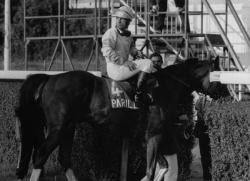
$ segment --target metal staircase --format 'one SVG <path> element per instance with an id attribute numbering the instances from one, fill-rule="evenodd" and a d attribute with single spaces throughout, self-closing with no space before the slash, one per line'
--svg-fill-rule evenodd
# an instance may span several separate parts
<path id="1" fill-rule="evenodd" d="M 206 35 L 206 38 L 209 46 L 211 50 L 214 55 L 218 55 L 218 54 L 215 50 L 216 47 L 220 47 L 223 48 L 223 56 L 219 55 L 224 59 L 224 65 L 226 65 L 226 61 L 228 61 L 228 67 L 221 65 L 221 70 L 226 70 L 231 71 L 231 63 L 235 67 L 234 71 L 244 71 L 243 65 L 242 64 L 233 47 L 227 36 L 226 32 L 223 29 L 219 21 L 209 3 L 208 0 L 202 0 L 214 22 L 218 28 L 218 29 L 220 33 L 219 35 Z M 250 39 L 238 15 L 235 10 L 231 1 L 227 0 L 227 4 L 231 11 L 233 16 L 235 19 L 250 49 Z M 239 96 L 237 96 L 237 90 L 234 88 L 237 87 L 229 83 L 228 88 L 228 89 L 231 95 L 237 100 L 239 100 Z M 246 86 L 249 92 L 250 89 L 250 85 L 246 85 Z"/>
<path id="2" fill-rule="evenodd" d="M 169 54 L 171 52 L 179 56 L 180 59 L 184 60 L 184 57 L 196 57 L 200 59 L 208 59 L 212 56 L 219 56 L 223 61 L 221 65 L 221 70 L 226 71 L 232 71 L 232 67 L 235 71 L 244 71 L 243 66 L 238 56 L 235 51 L 233 46 L 229 40 L 227 33 L 223 28 L 218 19 L 208 0 L 201 0 L 202 4 L 206 7 L 206 9 L 219 31 L 219 34 L 188 34 L 180 29 L 180 20 L 178 12 L 174 13 L 166 12 L 165 25 L 165 30 L 163 30 L 162 34 L 156 34 L 154 21 L 156 16 L 149 13 L 149 8 L 147 4 L 147 0 L 118 0 L 123 5 L 132 7 L 137 16 L 135 22 L 135 36 L 141 38 L 145 38 L 147 42 L 147 40 L 157 39 L 165 43 L 165 46 L 159 47 L 152 47 L 158 49 L 158 51 Z M 231 1 L 230 0 L 226 0 L 226 5 L 230 10 L 241 31 L 246 42 L 250 49 L 250 39 Z M 229 85 L 228 88 L 230 93 L 234 98 L 238 100 L 237 92 L 233 85 Z M 183 38 L 185 38 L 186 43 L 185 47 L 181 47 L 181 43 Z M 140 33 L 136 28 L 140 27 L 140 23 L 144 33 Z M 248 84 L 246 89 L 250 90 L 250 86 Z M 201 11 L 200 13 L 202 14 L 205 12 Z"/>
<path id="3" fill-rule="evenodd" d="M 230 55 L 227 50 L 226 52 L 227 47 L 221 35 L 219 34 L 207 34 L 205 35 L 207 43 L 207 44 L 209 48 L 210 52 L 212 52 L 213 56 L 219 56 L 221 60 L 222 58 L 223 60 L 223 61 L 221 65 L 220 64 L 220 69 L 223 70 L 227 69 L 230 70 L 230 64 L 229 64 L 231 57 L 230 59 Z M 238 102 L 239 100 L 235 90 L 234 86 L 230 85 L 227 85 L 228 90 L 231 96 L 235 98 Z M 226 62 L 228 62 L 228 66 L 226 66 Z"/>
<path id="4" fill-rule="evenodd" d="M 152 38 L 156 38 L 165 43 L 165 48 L 169 54 L 170 51 L 179 57 L 179 59 L 183 60 L 185 58 L 178 52 L 177 47 L 176 47 L 169 43 L 169 41 L 163 36 L 167 34 L 166 30 L 161 34 L 156 34 L 155 26 L 154 25 L 155 15 L 150 14 L 149 9 L 147 5 L 146 0 L 138 0 L 134 1 L 128 0 L 119 0 L 120 4 L 122 5 L 131 7 L 136 15 L 135 21 L 134 24 L 135 29 L 134 30 L 135 37 L 139 38 L 143 38 L 142 37 L 146 39 L 145 43 L 149 42 L 152 43 L 151 40 Z M 178 31 L 177 20 L 178 19 L 177 14 L 172 14 L 171 19 L 173 21 L 167 22 L 167 27 L 169 27 L 169 33 L 174 34 Z M 172 28 L 173 23 L 172 23 L 175 19 L 175 24 L 176 26 L 174 32 Z M 154 52 L 154 48 L 151 44 L 149 48 L 153 49 Z M 139 29 L 143 29 L 141 34 L 138 30 Z M 140 28 L 139 24 L 141 24 Z M 152 21 L 149 20 L 151 19 Z"/>
<path id="5" fill-rule="evenodd" d="M 209 53 L 207 48 L 204 43 L 205 41 L 204 36 L 199 38 L 196 34 L 193 38 L 188 38 L 181 24 L 182 24 L 179 12 L 158 12 L 166 14 L 165 23 L 165 27 L 161 34 L 156 33 L 155 26 L 155 21 L 157 14 L 150 14 L 149 10 L 147 11 L 145 10 L 150 8 L 147 7 L 146 0 L 139 0 L 135 1 L 127 0 L 119 0 L 121 5 L 129 6 L 133 9 L 135 14 L 136 14 L 136 18 L 134 24 L 135 29 L 134 29 L 133 33 L 136 37 L 140 38 L 144 38 L 147 40 L 153 40 L 153 44 L 150 48 L 164 54 L 175 54 L 177 59 L 183 60 L 189 57 L 196 57 L 200 59 L 208 59 Z M 188 45 L 184 46 L 182 42 L 183 38 L 188 39 Z M 160 42 L 160 46 L 154 45 Z M 140 32 L 142 28 L 142 33 Z M 188 48 L 188 51 L 185 50 Z"/>

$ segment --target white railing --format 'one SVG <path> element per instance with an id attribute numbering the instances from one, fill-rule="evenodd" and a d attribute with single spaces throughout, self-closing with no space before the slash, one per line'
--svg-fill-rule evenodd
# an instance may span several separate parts
<path id="1" fill-rule="evenodd" d="M 54 75 L 59 74 L 64 72 L 62 71 L 20 71 L 12 70 L 10 71 L 0 71 L 0 80 L 23 80 L 27 78 L 27 76 L 34 74 L 41 74 Z M 99 71 L 89 71 L 89 73 L 91 73 L 96 76 L 101 77 L 101 72 Z"/>
<path id="2" fill-rule="evenodd" d="M 210 82 L 214 82 L 218 81 L 222 83 L 223 84 L 243 84 L 250 85 L 250 72 L 245 72 L 237 71 L 231 72 L 233 71 L 215 71 L 210 73 Z"/>
<path id="3" fill-rule="evenodd" d="M 248 88 L 250 85 L 250 72 L 234 71 L 235 72 L 229 71 L 215 71 L 210 73 L 210 82 L 219 82 L 223 84 L 226 84 L 230 86 L 230 88 L 234 90 L 234 96 L 238 102 L 239 101 L 242 99 L 242 85 L 247 85 Z M 236 88 L 238 92 L 238 93 L 235 92 Z"/>

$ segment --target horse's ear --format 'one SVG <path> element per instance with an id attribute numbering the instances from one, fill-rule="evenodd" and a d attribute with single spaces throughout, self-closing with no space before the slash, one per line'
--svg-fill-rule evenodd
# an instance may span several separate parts
<path id="1" fill-rule="evenodd" d="M 213 60 L 214 68 L 215 71 L 220 71 L 221 70 L 220 63 L 220 57 L 219 56 L 215 56 L 217 57 Z"/>

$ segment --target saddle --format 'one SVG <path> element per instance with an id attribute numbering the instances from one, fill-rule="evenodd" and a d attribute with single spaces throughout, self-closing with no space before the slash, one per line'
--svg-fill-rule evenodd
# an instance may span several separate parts
<path id="1" fill-rule="evenodd" d="M 110 97 L 111 105 L 113 109 L 122 108 L 134 109 L 138 109 L 138 107 L 136 107 L 134 100 L 134 96 L 136 89 L 136 80 L 116 81 L 109 78 L 105 78 L 108 88 Z"/>
<path id="2" fill-rule="evenodd" d="M 137 80 L 138 78 L 139 77 L 135 76 L 131 78 L 123 81 L 116 81 L 107 77 L 104 77 L 105 80 L 108 87 L 110 97 L 111 105 L 113 109 L 123 108 L 134 109 L 140 109 L 136 106 L 135 102 L 134 97 L 136 90 Z M 147 89 L 151 91 L 149 91 L 151 94 L 152 89 L 158 85 L 157 81 L 153 77 L 147 81 Z"/>

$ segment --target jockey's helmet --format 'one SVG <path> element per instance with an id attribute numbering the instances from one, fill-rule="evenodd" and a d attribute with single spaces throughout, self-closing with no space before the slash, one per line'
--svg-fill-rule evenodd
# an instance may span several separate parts
<path id="1" fill-rule="evenodd" d="M 130 7 L 126 6 L 121 6 L 118 10 L 117 9 L 113 15 L 115 17 L 123 18 L 127 19 L 131 21 L 134 17 L 134 13 L 132 9 Z"/>

